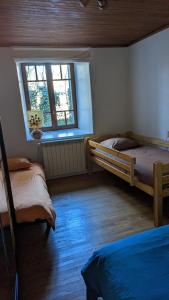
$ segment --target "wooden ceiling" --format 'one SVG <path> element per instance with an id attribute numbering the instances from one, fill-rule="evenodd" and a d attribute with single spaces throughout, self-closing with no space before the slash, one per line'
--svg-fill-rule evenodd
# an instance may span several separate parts
<path id="1" fill-rule="evenodd" d="M 108 0 L 108 6 L 103 10 L 99 10 L 97 5 L 96 0 L 90 0 L 86 8 L 80 7 L 79 0 L 0 0 L 0 46 L 27 46 L 72 47 L 98 47 L 121 46 L 127 46 L 141 39 L 155 31 L 159 30 L 169 24 L 169 0 Z"/>

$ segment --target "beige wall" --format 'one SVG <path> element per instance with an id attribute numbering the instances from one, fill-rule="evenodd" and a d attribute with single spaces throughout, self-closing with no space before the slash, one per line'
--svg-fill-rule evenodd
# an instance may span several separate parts
<path id="1" fill-rule="evenodd" d="M 128 127 L 129 120 L 128 97 L 128 48 L 109 48 L 107 49 L 92 49 L 91 62 L 91 75 L 92 91 L 93 105 L 94 127 L 96 133 L 98 134 L 121 131 L 125 131 Z M 20 96 L 17 77 L 16 67 L 14 59 L 16 55 L 15 51 L 10 48 L 0 48 L 0 114 L 2 117 L 5 139 L 8 155 L 25 155 L 36 160 L 36 155 L 37 151 L 35 142 L 26 142 L 26 140 Z M 54 54 L 47 50 L 45 52 L 41 50 L 40 55 L 42 57 L 54 58 Z M 31 53 L 30 57 L 37 57 L 37 50 L 36 55 L 29 51 Z M 20 51 L 20 55 L 24 58 L 25 54 Z"/>

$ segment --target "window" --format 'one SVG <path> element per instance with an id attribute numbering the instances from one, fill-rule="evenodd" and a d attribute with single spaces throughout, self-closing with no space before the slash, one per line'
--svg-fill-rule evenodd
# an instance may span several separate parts
<path id="1" fill-rule="evenodd" d="M 78 127 L 77 120 L 77 113 L 76 92 L 75 83 L 74 68 L 74 64 L 65 64 L 35 63 L 25 64 L 21 64 L 22 74 L 23 79 L 27 110 L 39 110 L 43 112 L 44 120 L 44 125 L 43 130 L 46 131 L 52 130 L 53 131 L 61 129 L 75 128 Z"/>

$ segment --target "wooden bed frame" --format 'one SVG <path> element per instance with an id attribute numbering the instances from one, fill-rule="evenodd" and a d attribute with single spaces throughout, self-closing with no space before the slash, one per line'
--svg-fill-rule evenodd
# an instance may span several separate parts
<path id="1" fill-rule="evenodd" d="M 4 186 L 9 217 L 10 232 L 12 245 L 12 252 L 11 254 L 13 258 L 14 262 L 15 275 L 14 282 L 13 282 L 12 278 L 9 278 L 11 282 L 11 286 L 12 300 L 18 300 L 20 299 L 19 268 L 19 262 L 18 264 L 19 258 L 18 240 L 17 231 L 17 224 L 16 220 L 15 213 L 13 198 L 11 186 L 10 177 L 8 168 L 6 152 L 4 140 L 2 127 L 1 122 L 1 116 L 0 118 L 0 143 L 1 163 L 2 171 Z M 8 254 L 5 240 L 5 236 L 4 231 L 2 224 L 1 215 L 0 218 L 0 223 L 3 246 L 4 253 L 6 260 L 7 268 L 9 272 Z"/>
<path id="2" fill-rule="evenodd" d="M 169 174 L 169 163 L 165 164 L 160 162 L 154 162 L 153 168 L 154 180 L 154 185 L 153 187 L 142 182 L 138 180 L 137 176 L 135 176 L 135 170 L 136 158 L 124 153 L 114 149 L 110 149 L 100 144 L 100 142 L 106 139 L 114 137 L 126 137 L 133 138 L 141 144 L 145 144 L 154 145 L 165 148 L 169 148 L 169 142 L 155 138 L 151 138 L 135 134 L 131 132 L 127 132 L 127 133 L 90 138 L 86 138 L 86 156 L 87 166 L 89 174 L 92 172 L 92 167 L 93 163 L 94 163 L 119 177 L 127 182 L 132 186 L 135 186 L 153 197 L 154 201 L 154 223 L 156 227 L 162 225 L 163 217 L 163 198 L 169 196 L 169 175 L 164 175 L 167 173 Z M 118 161 L 114 159 L 96 151 L 96 149 L 102 150 L 108 154 L 112 154 L 113 156 L 122 159 Z"/>

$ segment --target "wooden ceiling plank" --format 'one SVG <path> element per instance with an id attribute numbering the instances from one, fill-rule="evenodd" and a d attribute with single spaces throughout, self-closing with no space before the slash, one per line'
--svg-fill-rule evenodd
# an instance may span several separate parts
<path id="1" fill-rule="evenodd" d="M 22 45 L 33 46 L 74 47 L 78 47 L 121 46 L 126 46 L 135 42 L 155 32 L 167 27 L 169 23 L 169 0 L 163 0 L 161 5 L 161 0 L 151 0 L 147 1 L 131 0 L 108 0 L 108 4 L 105 10 L 99 10 L 95 0 L 90 0 L 88 5 L 84 8 L 81 7 L 78 0 L 0 0 L 0 46 L 17 46 Z"/>

